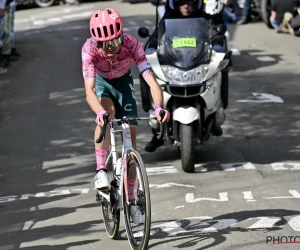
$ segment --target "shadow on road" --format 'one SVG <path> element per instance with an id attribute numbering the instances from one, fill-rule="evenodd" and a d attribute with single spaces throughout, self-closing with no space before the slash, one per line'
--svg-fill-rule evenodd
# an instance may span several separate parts
<path id="1" fill-rule="evenodd" d="M 175 227 L 174 224 L 168 226 L 163 224 L 171 221 L 166 220 L 153 222 L 153 226 L 152 233 L 153 233 L 152 240 L 159 239 L 159 241 L 151 244 L 151 237 L 150 240 L 149 249 L 155 249 L 158 247 L 162 247 L 164 244 L 171 243 L 174 248 L 184 249 L 189 247 L 195 249 L 203 250 L 206 249 L 210 249 L 215 246 L 221 246 L 233 232 L 241 232 L 245 234 L 250 234 L 245 238 L 251 239 L 251 232 L 261 232 L 264 243 L 268 233 L 274 235 L 275 231 L 279 231 L 283 229 L 283 226 L 287 225 L 287 221 L 283 219 L 283 216 L 288 216 L 299 215 L 300 211 L 280 209 L 269 209 L 267 210 L 261 210 L 243 211 L 226 214 L 208 219 L 196 217 L 192 218 L 176 220 L 176 224 L 181 228 L 177 234 L 170 235 L 166 232 L 162 230 L 162 228 Z M 277 217 L 278 221 L 269 228 L 248 228 L 260 219 L 257 217 Z M 230 219 L 231 221 L 224 229 L 211 232 L 208 231 L 202 232 L 207 228 L 214 225 L 220 221 L 227 225 L 225 221 L 229 221 Z M 258 243 L 255 239 L 253 242 L 248 242 L 249 244 Z M 248 222 L 248 227 L 244 227 Z M 162 225 L 159 227 L 155 227 L 158 225 Z M 175 244 L 178 240 L 178 245 Z"/>
<path id="2" fill-rule="evenodd" d="M 34 227 L 37 223 L 76 213 L 77 209 L 95 208 L 94 201 L 94 194 L 90 193 L 90 204 L 83 204 L 81 199 L 76 200 L 78 207 L 57 207 L 60 201 L 80 197 L 73 189 L 84 188 L 91 188 L 95 166 L 93 138 L 94 122 L 94 115 L 86 103 L 81 68 L 81 48 L 89 34 L 88 27 L 89 19 L 67 22 L 36 30 L 30 34 L 26 31 L 16 33 L 16 44 L 22 54 L 20 61 L 13 63 L 6 75 L 0 77 L 0 196 L 6 196 L 28 194 L 34 196 L 38 193 L 49 192 L 53 190 L 65 190 L 64 195 L 24 199 L 1 203 L 0 212 L 0 248 L 8 245 L 18 249 L 23 242 L 35 241 L 40 239 L 82 235 L 101 230 L 95 226 L 103 222 L 99 219 L 68 225 L 51 225 L 40 227 Z M 205 155 L 200 149 L 198 157 L 202 162 L 216 159 L 218 154 L 226 147 L 238 147 L 241 141 L 257 150 L 251 152 L 248 147 L 240 148 L 249 160 L 256 162 L 268 162 L 272 160 L 289 160 L 298 158 L 297 153 L 291 151 L 300 145 L 296 141 L 296 135 L 299 131 L 298 115 L 299 107 L 299 99 L 285 91 L 286 86 L 298 88 L 299 75 L 274 74 L 255 78 L 255 83 L 250 77 L 240 78 L 232 76 L 231 95 L 233 99 L 245 95 L 237 85 L 241 84 L 248 85 L 247 89 L 253 91 L 263 90 L 269 84 L 273 84 L 273 89 L 280 93 L 287 102 L 283 105 L 266 104 L 257 106 L 232 104 L 229 110 L 231 127 L 225 133 L 232 135 L 218 145 L 210 145 L 205 149 L 211 152 Z M 162 161 L 174 158 L 171 153 L 177 149 L 160 149 L 154 154 L 142 154 L 146 163 L 156 164 L 157 160 Z M 71 246 L 84 246 L 97 240 L 73 242 L 53 247 L 43 244 L 26 249 L 65 249 Z M 150 128 L 144 126 L 137 146 L 142 150 L 151 137 Z M 134 20 L 153 19 L 153 16 L 132 16 L 123 18 L 125 23 Z M 274 84 L 271 78 L 282 79 L 282 84 Z M 251 139 L 244 136 L 253 130 L 255 131 Z M 273 153 L 269 155 L 269 144 L 274 146 Z M 136 87 L 137 101 L 140 97 L 139 87 Z M 133 69 L 134 78 L 138 79 L 137 70 Z M 131 30 L 130 33 L 137 36 L 137 30 Z M 139 108 L 140 115 L 147 115 Z M 269 114 L 270 106 L 274 112 Z M 221 237 L 219 243 L 223 242 Z"/>

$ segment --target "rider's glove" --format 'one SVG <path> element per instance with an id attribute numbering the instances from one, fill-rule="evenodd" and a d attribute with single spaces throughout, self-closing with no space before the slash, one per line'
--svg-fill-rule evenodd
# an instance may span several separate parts
<path id="1" fill-rule="evenodd" d="M 158 120 L 162 122 L 166 122 L 168 121 L 170 117 L 170 113 L 166 110 L 164 108 L 162 104 L 160 102 L 158 105 L 157 103 L 155 110 L 155 114 Z M 165 116 L 161 119 L 160 115 L 160 111 L 163 110 L 165 112 Z"/>
<path id="2" fill-rule="evenodd" d="M 105 110 L 100 110 L 97 115 L 97 116 L 95 120 L 95 121 L 98 126 L 101 120 L 101 117 L 103 121 L 103 116 L 108 112 Z"/>

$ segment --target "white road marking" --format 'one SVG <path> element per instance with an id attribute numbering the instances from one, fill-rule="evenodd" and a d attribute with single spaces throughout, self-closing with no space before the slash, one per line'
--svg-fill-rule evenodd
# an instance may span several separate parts
<path id="1" fill-rule="evenodd" d="M 184 205 L 180 206 L 175 207 L 175 211 L 177 209 L 184 208 Z"/>
<path id="2" fill-rule="evenodd" d="M 50 193 L 54 193 L 55 194 L 50 194 L 50 196 L 56 196 L 63 195 L 67 195 L 71 194 L 70 190 L 53 190 L 55 191 L 50 191 Z"/>
<path id="3" fill-rule="evenodd" d="M 195 164 L 195 172 L 206 172 L 209 170 L 203 166 L 205 164 Z"/>
<path id="4" fill-rule="evenodd" d="M 223 170 L 226 171 L 235 171 L 236 170 L 233 166 L 235 165 L 231 163 L 228 164 L 222 164 L 220 165 Z"/>
<path id="5" fill-rule="evenodd" d="M 23 232 L 25 230 L 29 230 L 31 228 L 33 228 L 31 227 L 35 224 L 34 220 L 29 220 L 31 221 L 26 221 L 23 226 L 23 230 L 22 228 Z"/>
<path id="6" fill-rule="evenodd" d="M 295 199 L 300 199 L 300 193 L 296 190 L 289 190 L 289 194 L 290 192 L 291 196 L 273 197 L 263 197 L 263 199 L 293 199 L 297 198 Z"/>
<path id="7" fill-rule="evenodd" d="M 217 223 L 207 228 L 200 230 L 203 232 L 210 232 L 219 231 L 227 228 L 236 223 L 238 221 L 235 219 L 220 219 L 222 220 L 218 220 Z"/>
<path id="8" fill-rule="evenodd" d="M 84 189 L 73 189 L 73 191 L 77 192 L 75 191 L 79 191 L 81 194 L 85 194 L 89 193 L 90 189 L 88 188 Z"/>
<path id="9" fill-rule="evenodd" d="M 37 198 L 42 197 L 46 197 L 46 194 L 43 192 L 38 192 L 40 193 L 32 194 L 23 194 L 20 198 L 20 200 L 24 200 L 30 198 L 28 197 L 33 197 Z"/>
<path id="10" fill-rule="evenodd" d="M 185 218 L 179 220 L 173 221 L 168 222 L 154 226 L 152 229 L 156 229 L 158 228 L 172 236 L 179 234 L 195 232 L 211 232 L 220 231 L 231 227 L 238 224 L 240 228 L 243 228 L 243 223 L 249 221 L 256 221 L 250 226 L 244 229 L 256 230 L 254 229 L 271 228 L 278 227 L 283 228 L 283 226 L 276 226 L 276 223 L 284 219 L 293 230 L 299 232 L 300 230 L 300 215 L 291 215 L 293 216 L 274 217 L 276 216 L 256 217 L 247 218 L 240 221 L 234 218 L 229 218 L 216 220 L 213 217 L 205 216 Z M 184 228 L 180 227 L 180 221 L 190 221 L 189 225 Z M 155 231 L 159 233 L 159 229 Z"/>
<path id="11" fill-rule="evenodd" d="M 40 192 L 35 194 L 31 194 L 13 195 L 0 197 L 0 203 L 10 202 L 20 200 L 27 200 L 33 198 L 46 198 L 56 196 L 76 194 L 87 194 L 96 189 L 94 188 L 80 188 L 76 189 L 68 190 L 69 189 L 61 190 L 54 190 L 46 192 Z M 228 192 L 222 192 L 217 195 L 219 195 L 219 199 L 216 198 L 206 197 L 195 198 L 195 193 L 186 193 L 185 198 L 186 203 L 192 203 L 204 201 L 219 202 L 228 202 L 229 200 L 228 196 Z M 290 196 L 263 197 L 262 196 L 261 201 L 265 199 L 300 199 L 300 193 L 296 190 L 287 190 L 292 195 Z M 150 188 L 161 188 L 174 186 L 185 187 L 190 187 L 194 188 L 195 186 L 183 184 L 171 183 L 167 183 L 165 184 L 149 184 Z M 247 202 L 255 202 L 258 200 L 253 199 L 252 191 L 242 191 L 243 197 Z"/>
<path id="12" fill-rule="evenodd" d="M 8 196 L 0 197 L 0 203 L 8 202 L 15 201 L 16 200 L 18 196 L 16 195 L 12 195 L 14 196 Z"/>
<path id="13" fill-rule="evenodd" d="M 244 199 L 248 201 L 246 202 L 254 202 L 257 200 L 254 200 L 253 195 L 251 191 L 245 191 L 243 192 L 242 192 L 244 196 Z"/>
<path id="14" fill-rule="evenodd" d="M 188 231 L 180 227 L 176 222 L 177 221 L 171 221 L 173 222 L 169 222 L 158 225 L 152 227 L 152 229 L 159 228 L 165 232 L 168 232 L 166 233 L 170 234 L 187 233 Z"/>
<path id="15" fill-rule="evenodd" d="M 290 170 L 288 169 L 295 170 L 300 170 L 300 163 L 298 162 L 275 162 L 277 163 L 272 163 L 270 164 L 273 169 L 273 170 L 277 171 L 278 170 Z"/>
<path id="16" fill-rule="evenodd" d="M 194 193 L 187 193 L 185 197 L 186 202 L 188 203 L 192 203 L 202 201 L 217 201 L 221 202 L 228 201 L 228 193 L 226 192 L 222 192 L 220 193 L 219 194 L 219 199 L 211 198 L 195 198 Z"/>
<path id="17" fill-rule="evenodd" d="M 174 183 L 166 183 L 164 184 L 149 184 L 149 187 L 152 188 L 165 188 L 174 186 L 185 187 L 193 187 L 193 188 L 196 186 L 184 184 Z"/>
<path id="18" fill-rule="evenodd" d="M 266 228 L 270 228 L 275 227 L 275 223 L 279 222 L 281 219 L 281 217 L 255 217 L 259 219 L 259 221 L 258 221 L 252 225 L 247 228 L 251 229 Z"/>
<path id="19" fill-rule="evenodd" d="M 249 162 L 242 162 L 238 163 L 230 163 L 222 164 L 220 165 L 223 170 L 226 171 L 236 171 L 236 168 L 241 167 L 242 167 L 247 170 L 252 169 L 256 169 L 255 165 L 253 163 Z"/>
<path id="20" fill-rule="evenodd" d="M 281 97 L 266 93 L 257 93 L 253 92 L 252 95 L 254 96 L 250 97 L 247 97 L 250 99 L 242 100 L 237 100 L 237 102 L 242 102 L 247 103 L 251 102 L 254 103 L 284 103 L 283 99 Z"/>
<path id="21" fill-rule="evenodd" d="M 169 174 L 173 174 L 178 172 L 176 168 L 173 166 L 164 166 L 160 167 L 156 167 L 150 168 L 146 168 L 147 175 L 149 176 L 154 175 Z"/>
<path id="22" fill-rule="evenodd" d="M 295 231 L 300 232 L 300 215 L 292 215 L 288 216 L 283 216 L 283 217 L 288 223 L 291 228 Z"/>

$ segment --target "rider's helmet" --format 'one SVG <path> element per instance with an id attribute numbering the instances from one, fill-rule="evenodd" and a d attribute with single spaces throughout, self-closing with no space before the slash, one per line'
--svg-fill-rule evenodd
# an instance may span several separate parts
<path id="1" fill-rule="evenodd" d="M 172 10 L 176 10 L 178 11 L 180 6 L 182 6 L 186 1 L 188 5 L 193 7 L 193 11 L 195 12 L 199 10 L 200 10 L 200 9 L 202 5 L 202 0 L 169 0 L 168 3 L 169 1 L 169 6 Z"/>
<path id="2" fill-rule="evenodd" d="M 206 1 L 204 9 L 205 12 L 210 15 L 216 15 L 222 12 L 224 5 L 223 0 L 206 0 Z"/>
<path id="3" fill-rule="evenodd" d="M 104 10 L 98 10 L 94 12 L 90 20 L 90 31 L 92 38 L 104 45 L 108 43 L 113 46 L 116 41 L 119 45 L 122 42 L 123 26 L 122 20 L 119 14 L 115 9 L 111 8 L 107 8 Z"/>

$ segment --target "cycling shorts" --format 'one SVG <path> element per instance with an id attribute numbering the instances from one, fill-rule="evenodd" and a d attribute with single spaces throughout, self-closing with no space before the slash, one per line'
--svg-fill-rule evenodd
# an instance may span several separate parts
<path id="1" fill-rule="evenodd" d="M 96 74 L 96 85 L 95 90 L 98 98 L 106 97 L 111 99 L 114 105 L 115 109 L 115 118 L 120 119 L 125 116 L 138 117 L 134 86 L 131 70 L 129 70 L 126 74 L 119 78 L 115 78 L 110 80 L 102 77 Z M 135 121 L 129 124 L 137 126 L 139 122 Z M 119 125 L 122 123 L 118 123 Z"/>

